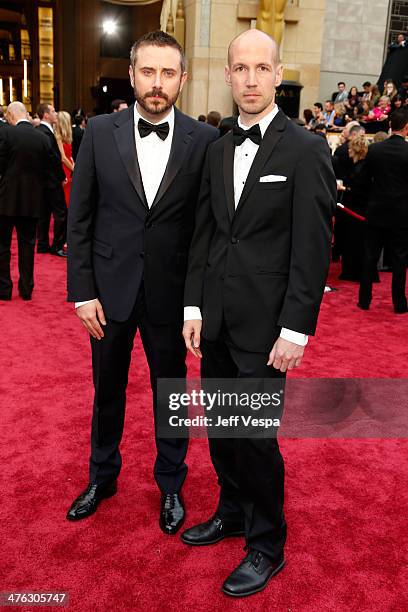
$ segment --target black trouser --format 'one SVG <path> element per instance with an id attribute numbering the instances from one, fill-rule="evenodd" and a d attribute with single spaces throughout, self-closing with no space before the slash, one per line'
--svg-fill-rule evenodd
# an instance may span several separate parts
<path id="1" fill-rule="evenodd" d="M 233 439 L 210 438 L 209 443 L 211 458 L 218 477 L 220 492 L 217 514 L 226 519 L 243 522 L 247 545 L 266 554 L 273 560 L 277 560 L 283 551 L 286 538 L 286 524 L 283 511 L 284 493 L 284 463 L 276 437 L 256 439 L 238 438 Z M 201 345 L 202 353 L 201 378 L 285 378 L 284 374 L 272 367 L 267 367 L 268 354 L 246 352 L 234 346 L 224 328 L 219 340 L 212 342 L 203 339 Z"/>
<path id="2" fill-rule="evenodd" d="M 52 246 L 52 251 L 58 251 L 62 249 L 66 243 L 67 231 L 67 210 L 63 188 L 59 185 L 51 188 L 47 188 L 45 196 L 46 200 L 46 205 L 44 215 L 39 219 L 38 226 L 38 243 L 37 247 L 39 251 L 47 251 L 49 248 L 49 230 L 51 214 L 53 215 L 54 221 L 54 236 Z"/>
<path id="3" fill-rule="evenodd" d="M 154 325 L 149 321 L 146 311 L 144 289 L 142 284 L 136 303 L 129 319 L 123 323 L 109 320 L 104 328 L 104 338 L 98 341 L 91 337 L 93 375 L 95 391 L 92 424 L 90 470 L 90 481 L 102 482 L 118 476 L 122 464 L 119 448 L 124 426 L 126 395 L 131 354 L 136 331 L 139 330 L 150 371 L 150 378 L 153 394 L 153 407 L 156 431 L 157 395 L 156 383 L 159 378 L 186 378 L 186 351 L 182 333 L 182 323 L 169 325 Z M 188 446 L 188 439 L 164 439 L 156 437 L 157 454 L 154 469 L 154 477 L 161 491 L 165 493 L 175 493 L 181 488 L 187 473 L 187 467 L 184 461 Z M 142 406 L 143 412 L 133 413 L 132 418 L 142 424 L 145 419 L 150 418 L 146 406 Z M 137 439 L 133 445 L 137 452 Z"/>
<path id="4" fill-rule="evenodd" d="M 377 263 L 382 249 L 384 245 L 388 246 L 391 258 L 392 272 L 392 299 L 395 311 L 404 311 L 407 307 L 407 299 L 405 294 L 406 274 L 406 270 L 408 263 L 408 228 L 394 228 L 390 229 L 374 227 L 367 224 L 365 229 L 364 254 L 359 296 L 359 303 L 368 307 L 372 299 L 372 284 L 376 273 Z"/>
<path id="5" fill-rule="evenodd" d="M 9 217 L 4 215 L 0 215 L 0 296 L 4 298 L 11 298 L 13 285 L 11 280 L 10 271 L 11 247 L 13 228 L 16 228 L 18 244 L 18 256 L 19 278 L 18 286 L 20 294 L 25 297 L 30 297 L 34 286 L 33 272 L 34 270 L 34 255 L 36 236 L 37 219 L 30 217 Z"/>

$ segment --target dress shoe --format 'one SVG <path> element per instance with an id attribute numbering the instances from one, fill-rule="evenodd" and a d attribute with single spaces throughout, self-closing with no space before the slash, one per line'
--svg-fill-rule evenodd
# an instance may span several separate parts
<path id="1" fill-rule="evenodd" d="M 408 312 L 408 308 L 406 307 L 407 308 L 399 309 L 394 309 L 394 312 L 397 314 L 404 314 Z"/>
<path id="2" fill-rule="evenodd" d="M 37 247 L 37 254 L 45 254 L 50 253 L 50 247 Z"/>
<path id="3" fill-rule="evenodd" d="M 117 481 L 113 480 L 106 483 L 96 484 L 98 483 L 90 483 L 86 489 L 77 497 L 71 506 L 66 516 L 67 519 L 71 521 L 76 521 L 86 518 L 91 515 L 96 511 L 99 504 L 103 499 L 109 498 L 116 494 L 117 490 Z"/>
<path id="4" fill-rule="evenodd" d="M 362 310 L 369 310 L 370 306 L 369 304 L 364 304 L 360 302 L 358 302 L 356 306 Z"/>
<path id="5" fill-rule="evenodd" d="M 206 522 L 199 524 L 184 531 L 181 536 L 181 540 L 186 544 L 194 546 L 201 546 L 214 544 L 228 537 L 239 536 L 244 535 L 244 527 L 243 522 L 234 522 L 223 519 L 216 515 Z"/>
<path id="6" fill-rule="evenodd" d="M 185 516 L 185 509 L 180 494 L 176 493 L 172 494 L 162 494 L 161 503 L 159 525 L 163 532 L 168 535 L 174 535 L 180 528 L 184 522 Z"/>
<path id="7" fill-rule="evenodd" d="M 67 253 L 62 249 L 56 250 L 53 249 L 50 251 L 52 255 L 54 255 L 65 258 L 67 257 Z"/>
<path id="8" fill-rule="evenodd" d="M 226 594 L 233 597 L 243 597 L 251 595 L 263 590 L 271 578 L 279 572 L 284 566 L 285 562 L 282 554 L 278 561 L 274 562 L 261 552 L 251 548 L 244 559 L 225 581 L 221 590 Z"/>
<path id="9" fill-rule="evenodd" d="M 19 293 L 20 296 L 23 301 L 30 301 L 32 298 L 31 294 L 25 294 Z"/>
<path id="10" fill-rule="evenodd" d="M 0 300 L 3 301 L 11 301 L 12 298 L 10 294 L 9 296 L 4 296 L 0 295 Z"/>

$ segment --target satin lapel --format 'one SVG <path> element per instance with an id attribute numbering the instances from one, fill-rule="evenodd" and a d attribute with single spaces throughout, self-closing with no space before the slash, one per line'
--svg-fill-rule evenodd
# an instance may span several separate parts
<path id="1" fill-rule="evenodd" d="M 182 114 L 175 108 L 175 120 L 172 144 L 169 158 L 163 178 L 152 205 L 152 208 L 156 206 L 170 187 L 183 164 L 188 150 L 192 141 L 192 138 L 189 133 L 191 131 Z"/>
<path id="2" fill-rule="evenodd" d="M 234 163 L 234 145 L 232 131 L 226 135 L 224 143 L 223 158 L 223 170 L 224 186 L 229 217 L 231 222 L 235 212 L 234 191 L 234 181 L 233 177 Z"/>
<path id="3" fill-rule="evenodd" d="M 240 199 L 236 209 L 236 214 L 239 212 L 248 196 L 251 191 L 259 179 L 262 169 L 269 158 L 272 154 L 275 147 L 282 137 L 284 129 L 285 129 L 287 120 L 286 116 L 280 110 L 275 118 L 271 123 L 265 133 L 254 160 L 249 173 Z"/>
<path id="4" fill-rule="evenodd" d="M 130 179 L 139 197 L 141 204 L 148 209 L 139 166 L 137 156 L 134 128 L 134 122 L 133 105 L 128 110 L 118 113 L 118 118 L 115 122 L 115 126 L 114 135 L 120 156 L 124 164 Z"/>

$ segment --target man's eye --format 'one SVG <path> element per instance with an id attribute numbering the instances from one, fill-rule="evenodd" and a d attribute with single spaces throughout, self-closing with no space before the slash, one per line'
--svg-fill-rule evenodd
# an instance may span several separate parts
<path id="1" fill-rule="evenodd" d="M 165 73 L 167 77 L 171 77 L 174 76 L 174 75 L 173 71 L 166 71 Z"/>

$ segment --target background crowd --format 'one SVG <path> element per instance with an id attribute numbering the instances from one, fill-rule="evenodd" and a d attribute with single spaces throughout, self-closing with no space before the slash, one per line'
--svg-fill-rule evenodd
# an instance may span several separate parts
<path id="1" fill-rule="evenodd" d="M 368 310 L 371 300 L 371 282 L 379 282 L 378 270 L 393 271 L 393 299 L 395 312 L 406 312 L 405 281 L 408 252 L 408 156 L 407 152 L 408 80 L 408 74 L 399 84 L 387 79 L 380 90 L 377 84 L 365 81 L 360 89 L 340 81 L 330 99 L 315 103 L 312 109 L 304 109 L 303 119 L 293 120 L 306 129 L 328 140 L 338 185 L 338 208 L 334 222 L 332 260 L 341 262 L 340 280 L 361 283 L 358 306 Z M 12 232 L 16 228 L 19 250 L 19 293 L 23 299 L 30 300 L 34 284 L 34 251 L 40 254 L 49 253 L 65 259 L 67 253 L 66 238 L 67 216 L 72 175 L 87 120 L 87 114 L 81 107 L 70 113 L 63 110 L 57 112 L 51 104 L 41 104 L 31 117 L 21 102 L 12 102 L 6 112 L 0 108 L 0 300 L 10 300 L 12 296 L 12 283 L 10 272 Z M 221 136 L 231 130 L 236 120 L 235 116 L 223 117 L 218 111 L 210 111 L 207 115 L 201 114 L 197 119 L 218 128 Z M 373 200 L 381 200 L 387 212 L 373 222 L 370 212 Z M 116 99 L 111 102 L 111 113 L 121 112 L 128 106 L 126 100 Z M 402 34 L 394 45 L 398 48 L 408 43 Z M 53 216 L 53 239 L 50 241 L 50 221 Z M 374 143 L 374 155 L 369 154 Z M 372 160 L 379 156 L 378 164 Z M 396 154 L 395 163 L 390 163 Z"/>

